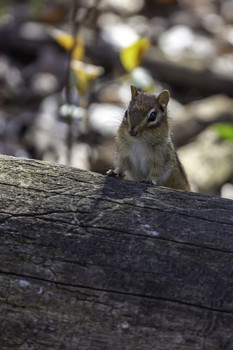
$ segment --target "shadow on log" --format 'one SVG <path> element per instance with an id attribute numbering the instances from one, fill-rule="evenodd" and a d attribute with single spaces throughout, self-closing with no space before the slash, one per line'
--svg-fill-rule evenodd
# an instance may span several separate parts
<path id="1" fill-rule="evenodd" d="M 97 174 L 48 163 L 2 156 L 0 160 L 1 207 L 0 214 L 0 350 L 21 349 L 130 350 L 233 349 L 233 202 L 228 200 L 109 178 Z"/>

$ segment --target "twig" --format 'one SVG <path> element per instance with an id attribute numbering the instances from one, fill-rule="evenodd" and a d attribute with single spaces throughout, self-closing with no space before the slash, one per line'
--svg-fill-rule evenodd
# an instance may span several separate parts
<path id="1" fill-rule="evenodd" d="M 71 63 L 73 52 L 76 46 L 77 42 L 77 34 L 78 30 L 76 20 L 77 15 L 78 11 L 78 2 L 77 0 L 73 0 L 72 13 L 71 21 L 72 23 L 72 32 L 74 40 L 72 47 L 68 54 L 67 71 L 66 77 L 65 94 L 66 103 L 67 105 L 71 105 L 72 104 L 71 91 L 71 73 L 72 75 L 71 67 Z M 70 114 L 66 116 L 68 126 L 67 139 L 67 165 L 71 165 L 72 156 L 73 136 L 73 119 L 72 114 Z"/>
<path id="2" fill-rule="evenodd" d="M 65 94 L 66 104 L 72 104 L 71 91 L 71 75 L 72 73 L 71 68 L 71 64 L 73 52 L 77 44 L 78 38 L 78 33 L 82 25 L 87 25 L 93 13 L 97 8 L 101 0 L 96 0 L 94 5 L 90 7 L 87 7 L 80 19 L 78 19 L 79 1 L 77 0 L 72 0 L 72 12 L 71 17 L 72 29 L 72 33 L 74 40 L 71 50 L 69 51 L 68 58 L 67 74 L 66 75 Z M 67 138 L 67 164 L 70 165 L 72 156 L 73 136 L 73 118 L 71 114 L 67 116 L 68 129 Z"/>

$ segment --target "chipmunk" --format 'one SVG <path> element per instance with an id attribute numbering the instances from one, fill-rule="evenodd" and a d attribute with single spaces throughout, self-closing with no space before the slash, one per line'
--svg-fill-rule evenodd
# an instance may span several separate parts
<path id="1" fill-rule="evenodd" d="M 117 134 L 117 150 L 116 165 L 114 170 L 110 169 L 107 173 L 108 176 L 126 177 L 128 179 L 134 181 L 150 182 L 156 185 L 161 186 L 190 191 L 190 187 L 184 170 L 181 164 L 172 141 L 167 110 L 170 95 L 168 90 L 164 90 L 157 96 L 138 91 L 136 87 L 131 85 L 131 100 L 120 125 Z"/>

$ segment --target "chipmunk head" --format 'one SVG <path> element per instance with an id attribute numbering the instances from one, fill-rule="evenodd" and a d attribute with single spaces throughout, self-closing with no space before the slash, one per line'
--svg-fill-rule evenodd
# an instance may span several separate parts
<path id="1" fill-rule="evenodd" d="M 131 100 L 123 118 L 123 123 L 122 123 L 125 127 L 127 133 L 132 137 L 149 137 L 147 136 L 156 137 L 156 136 L 160 139 L 164 138 L 168 134 L 168 130 L 167 105 L 169 101 L 170 95 L 168 90 L 164 90 L 156 97 L 155 95 L 139 92 L 136 87 L 132 85 L 131 88 Z"/>

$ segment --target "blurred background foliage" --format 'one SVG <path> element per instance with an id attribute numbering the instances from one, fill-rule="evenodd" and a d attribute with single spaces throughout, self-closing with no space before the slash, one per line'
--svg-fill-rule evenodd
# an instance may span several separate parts
<path id="1" fill-rule="evenodd" d="M 172 97 L 168 107 L 172 123 L 173 138 L 194 190 L 208 194 L 219 195 L 233 199 L 233 2 L 229 0 L 50 0 L 11 1 L 0 0 L 0 153 L 57 162 L 99 172 L 104 174 L 113 164 L 115 152 L 114 135 L 130 98 L 130 83 L 146 91 L 157 94 L 164 88 L 169 89 Z"/>

